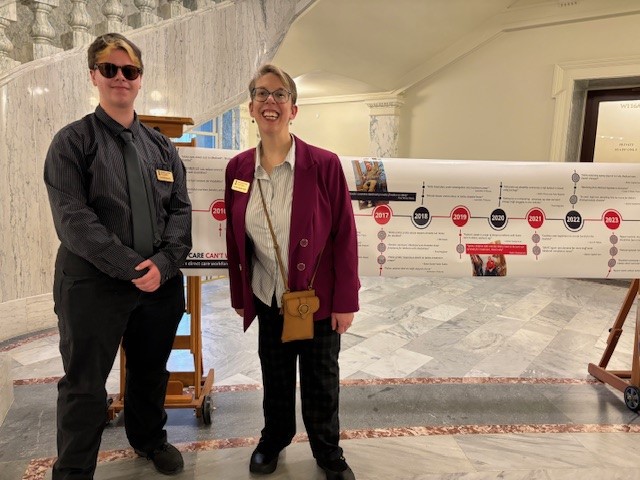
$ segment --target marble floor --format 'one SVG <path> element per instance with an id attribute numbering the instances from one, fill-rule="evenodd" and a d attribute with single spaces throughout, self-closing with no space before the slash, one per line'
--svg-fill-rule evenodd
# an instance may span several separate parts
<path id="1" fill-rule="evenodd" d="M 625 407 L 622 393 L 593 379 L 587 372 L 587 364 L 599 362 L 630 282 L 596 280 L 529 278 L 363 278 L 361 309 L 352 328 L 342 337 L 341 366 L 341 426 L 344 452 L 358 479 L 562 480 L 567 479 L 640 479 L 640 422 L 637 414 Z M 202 338 L 204 370 L 215 369 L 212 424 L 205 426 L 192 409 L 169 409 L 168 436 L 185 454 L 185 472 L 175 478 L 194 479 L 251 479 L 247 461 L 262 427 L 260 373 L 257 351 L 257 327 L 243 333 L 240 320 L 229 307 L 227 279 L 218 277 L 203 284 Z M 55 415 L 56 381 L 62 373 L 55 329 L 1 343 L 0 350 L 11 355 L 15 400 L 0 430 L 0 479 L 48 479 L 55 454 Z M 110 422 L 104 433 L 96 480 L 165 478 L 129 449 L 119 417 Z M 312 459 L 301 420 L 298 436 L 282 455 L 273 479 L 324 479 Z M 634 306 L 608 368 L 614 370 L 630 370 L 633 346 Z M 193 358 L 185 351 L 175 351 L 170 361 L 170 371 L 193 371 Z M 118 393 L 120 372 L 117 360 L 107 386 L 110 393 Z M 189 332 L 189 318 L 185 318 L 180 332 Z"/>

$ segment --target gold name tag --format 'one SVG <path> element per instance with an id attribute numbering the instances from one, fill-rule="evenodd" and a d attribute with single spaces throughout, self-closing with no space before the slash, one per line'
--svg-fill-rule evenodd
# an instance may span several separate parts
<path id="1" fill-rule="evenodd" d="M 174 181 L 172 172 L 170 171 L 161 170 L 157 169 L 156 172 L 157 178 L 159 181 L 166 182 L 172 182 Z"/>
<path id="2" fill-rule="evenodd" d="M 250 184 L 248 182 L 237 179 L 234 179 L 231 189 L 242 193 L 247 193 L 249 189 Z"/>

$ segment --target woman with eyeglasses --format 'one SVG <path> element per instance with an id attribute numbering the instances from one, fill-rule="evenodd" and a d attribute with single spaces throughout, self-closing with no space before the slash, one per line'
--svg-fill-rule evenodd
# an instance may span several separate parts
<path id="1" fill-rule="evenodd" d="M 226 171 L 227 248 L 232 306 L 243 319 L 245 331 L 257 315 L 259 332 L 259 349 L 264 389 L 263 397 L 264 423 L 260 440 L 250 459 L 250 472 L 268 475 L 276 470 L 280 452 L 290 444 L 296 432 L 295 398 L 296 384 L 296 362 L 299 362 L 302 415 L 313 455 L 328 480 L 355 478 L 343 455 L 339 442 L 339 366 L 340 336 L 348 330 L 358 309 L 359 282 L 356 232 L 351 201 L 345 177 L 339 159 L 335 154 L 307 144 L 290 133 L 289 126 L 298 113 L 296 85 L 289 75 L 275 65 L 263 65 L 249 84 L 250 101 L 249 110 L 260 132 L 260 144 L 230 159 Z M 313 338 L 283 343 L 281 339 L 283 326 L 282 295 L 285 290 L 283 275 L 291 291 L 306 290 L 312 282 L 321 303 L 314 315 Z M 279 264 L 271 227 L 284 265 Z"/>

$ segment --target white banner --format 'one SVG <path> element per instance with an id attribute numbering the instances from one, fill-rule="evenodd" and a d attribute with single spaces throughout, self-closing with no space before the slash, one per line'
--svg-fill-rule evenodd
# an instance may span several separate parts
<path id="1" fill-rule="evenodd" d="M 351 194 L 357 223 L 361 276 L 489 276 L 605 278 L 640 278 L 640 164 L 542 163 L 398 159 L 340 157 Z M 180 148 L 180 154 L 188 170 L 188 186 L 193 205 L 194 245 L 184 268 L 187 275 L 205 275 L 226 267 L 224 185 L 224 171 L 227 160 L 238 152 L 196 148 Z"/>

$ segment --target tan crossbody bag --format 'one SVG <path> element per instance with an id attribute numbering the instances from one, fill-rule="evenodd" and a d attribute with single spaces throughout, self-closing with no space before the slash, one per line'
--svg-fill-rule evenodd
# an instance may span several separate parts
<path id="1" fill-rule="evenodd" d="M 260 181 L 258 180 L 258 184 L 264 211 L 265 213 L 274 244 L 281 275 L 283 280 L 285 291 L 282 296 L 282 312 L 284 319 L 282 334 L 281 339 L 283 343 L 290 341 L 312 339 L 314 335 L 313 314 L 319 309 L 320 303 L 319 299 L 315 294 L 313 287 L 313 283 L 317 273 L 322 252 L 321 252 L 307 290 L 301 291 L 290 291 L 286 277 L 280 250 L 266 205 Z"/>

